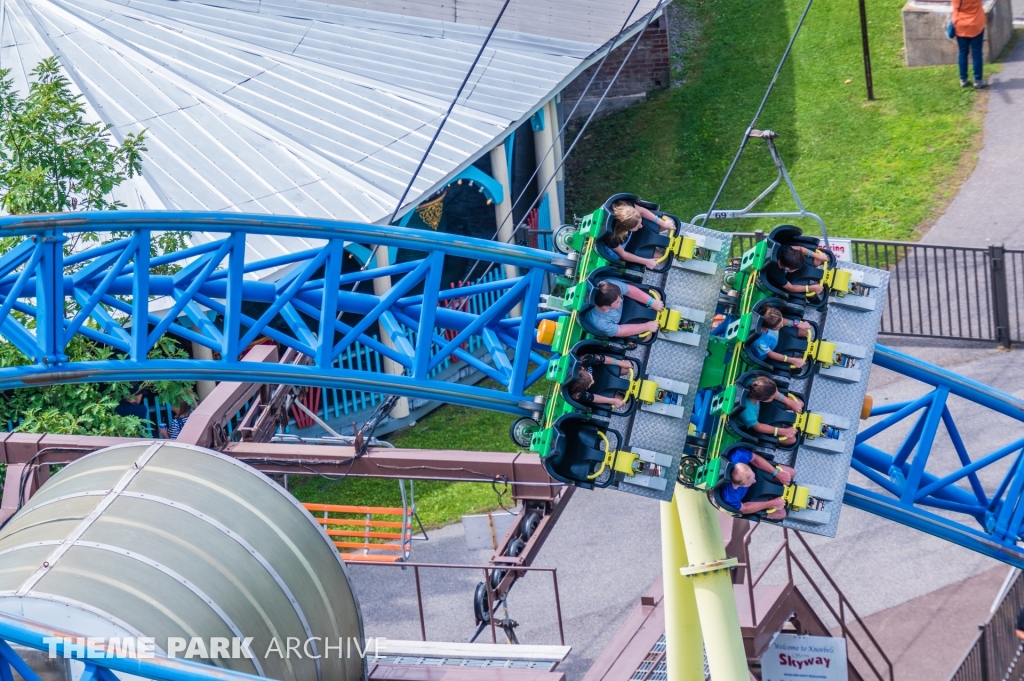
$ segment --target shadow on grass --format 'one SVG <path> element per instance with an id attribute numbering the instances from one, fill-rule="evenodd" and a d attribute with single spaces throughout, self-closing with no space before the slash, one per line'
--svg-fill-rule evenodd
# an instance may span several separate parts
<path id="1" fill-rule="evenodd" d="M 783 5 L 752 0 L 676 0 L 700 27 L 699 36 L 683 58 L 681 75 L 685 81 L 683 86 L 650 94 L 648 101 L 590 124 L 568 163 L 567 213 L 585 215 L 614 193 L 629 191 L 661 203 L 663 208 L 687 220 L 707 210 L 775 71 L 791 33 Z M 719 202 L 719 207 L 743 207 L 772 181 L 775 171 L 764 143 L 751 141 Z M 778 145 L 788 163 L 797 160 L 793 67 L 787 62 L 758 125 L 780 133 Z"/>

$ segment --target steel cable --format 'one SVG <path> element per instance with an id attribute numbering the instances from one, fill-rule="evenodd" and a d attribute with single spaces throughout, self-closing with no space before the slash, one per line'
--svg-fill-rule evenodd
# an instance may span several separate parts
<path id="1" fill-rule="evenodd" d="M 744 133 L 740 146 L 729 167 L 713 199 L 709 208 L 701 222 L 701 226 L 705 225 L 723 192 L 725 187 L 747 144 L 751 133 L 764 109 L 791 51 L 793 45 L 800 31 L 814 0 L 808 0 L 804 10 L 791 37 L 759 106 L 750 124 Z M 823 234 L 823 236 L 827 239 L 827 234 Z"/>
<path id="2" fill-rule="evenodd" d="M 505 0 L 487 35 L 465 75 L 443 118 L 435 131 L 433 136 L 396 205 L 395 209 L 387 224 L 393 223 L 401 209 L 404 202 L 418 175 L 429 156 L 443 128 L 468 82 L 511 0 Z M 375 255 L 380 245 L 375 245 L 363 267 L 365 270 L 369 265 L 370 261 Z"/>
<path id="3" fill-rule="evenodd" d="M 638 32 L 635 39 L 626 55 L 608 84 L 605 88 L 597 102 L 578 132 L 568 150 L 566 150 L 560 162 L 551 176 L 526 211 L 527 216 L 542 198 L 563 167 L 579 141 L 583 137 L 583 133 L 589 125 L 600 108 L 605 99 L 617 80 L 618 77 L 639 43 L 644 33 L 660 10 L 672 0 L 661 0 L 657 6 L 649 13 L 643 26 Z M 468 281 L 472 274 L 481 261 L 477 259 L 465 277 Z M 566 122 L 553 141 L 550 149 L 553 149 L 561 135 L 567 122 Z M 491 262 L 480 277 L 486 276 L 495 263 Z M 516 231 L 521 227 L 523 223 L 519 223 L 513 230 L 513 238 Z M 520 199 L 525 192 L 526 187 L 520 194 Z M 536 176 L 537 171 L 536 169 L 531 179 Z M 567 120 L 571 117 L 571 113 Z"/>

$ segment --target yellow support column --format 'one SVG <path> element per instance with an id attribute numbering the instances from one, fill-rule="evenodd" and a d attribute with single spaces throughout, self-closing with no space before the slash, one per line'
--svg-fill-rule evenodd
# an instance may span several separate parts
<path id="1" fill-rule="evenodd" d="M 711 676 L 716 681 L 749 681 L 750 678 L 729 567 L 737 561 L 727 558 L 716 511 L 703 492 L 686 489 L 677 485 L 675 497 L 677 501 L 686 554 L 690 562 L 681 572 L 692 582 Z"/>
<path id="2" fill-rule="evenodd" d="M 674 497 L 671 502 L 661 502 L 661 522 L 666 651 L 667 681 L 705 681 L 704 670 L 703 641 L 692 580 L 681 575 L 680 569 L 688 565 L 687 555 L 680 524 L 677 502 Z"/>

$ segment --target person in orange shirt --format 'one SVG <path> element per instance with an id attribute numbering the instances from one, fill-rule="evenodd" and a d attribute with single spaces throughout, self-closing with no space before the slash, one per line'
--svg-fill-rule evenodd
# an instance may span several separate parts
<path id="1" fill-rule="evenodd" d="M 952 0 L 952 23 L 959 50 L 959 70 L 961 87 L 966 87 L 970 84 L 968 80 L 967 57 L 970 50 L 973 64 L 974 87 L 979 89 L 987 86 L 987 82 L 983 78 L 983 58 L 982 54 L 984 31 L 986 24 L 986 16 L 983 5 L 983 0 Z"/>

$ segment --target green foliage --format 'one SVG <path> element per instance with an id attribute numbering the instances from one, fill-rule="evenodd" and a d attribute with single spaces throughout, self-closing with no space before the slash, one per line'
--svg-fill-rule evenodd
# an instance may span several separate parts
<path id="1" fill-rule="evenodd" d="M 82 96 L 75 95 L 55 56 L 42 61 L 31 73 L 33 78 L 27 98 L 19 95 L 7 70 L 0 70 L 0 206 L 9 213 L 48 213 L 81 210 L 113 210 L 124 206 L 110 195 L 119 183 L 140 173 L 145 133 L 128 134 L 120 146 L 110 143 L 110 127 L 86 121 Z M 135 437 L 147 435 L 139 418 L 118 416 L 113 410 L 131 392 L 129 383 L 60 385 L 0 392 L 0 429 L 6 430 L 7 423 L 18 424 L 19 431 Z M 64 351 L 71 362 L 103 360 L 119 357 L 114 350 L 79 336 L 72 338 Z M 162 381 L 144 385 L 164 403 L 196 402 L 192 382 Z M 65 255 L 88 248 L 90 244 L 128 238 L 131 233 L 117 232 L 108 234 L 76 233 L 64 245 Z M 151 256 L 173 252 L 186 247 L 187 232 L 166 232 L 152 237 Z M 30 361 L 13 345 L 0 337 L 0 368 L 21 365 Z M 148 355 L 153 358 L 187 357 L 186 353 L 169 337 L 160 339 Z M 21 238 L 0 238 L 0 256 L 15 246 Z M 72 317 L 79 309 L 75 302 L 66 302 L 65 316 Z M 15 312 L 15 316 L 30 329 L 35 325 L 33 320 Z M 159 274 L 171 273 L 173 268 L 165 267 L 152 270 Z"/>
<path id="2" fill-rule="evenodd" d="M 757 127 L 779 131 L 778 146 L 807 209 L 821 215 L 835 236 L 907 239 L 956 191 L 961 161 L 979 141 L 981 126 L 975 90 L 959 88 L 956 66 L 906 68 L 902 47 L 901 0 L 867 0 L 876 102 L 866 100 L 857 2 L 814 4 Z M 700 27 L 681 60 L 683 70 L 673 75 L 685 84 L 653 95 L 648 101 L 592 124 L 569 160 L 567 203 L 570 211 L 583 216 L 615 192 L 635 192 L 687 220 L 707 210 L 776 67 L 806 0 L 766 3 L 759 0 L 676 0 L 681 10 Z M 774 180 L 775 172 L 763 142 L 752 139 L 717 208 L 738 208 L 746 205 Z M 770 229 L 778 220 L 718 220 L 709 225 L 727 231 Z M 760 206 L 767 210 L 793 210 L 792 198 L 782 187 Z"/>
<path id="3" fill-rule="evenodd" d="M 39 63 L 31 73 L 34 79 L 27 98 L 20 98 L 7 69 L 0 71 L 0 205 L 10 214 L 113 209 L 125 205 L 112 199 L 110 195 L 115 186 L 141 171 L 141 155 L 145 150 L 145 132 L 127 134 L 119 147 L 109 144 L 110 126 L 85 121 L 82 95 L 74 95 L 69 80 L 61 72 L 57 58 L 52 56 Z"/>
<path id="4" fill-rule="evenodd" d="M 21 420 L 18 431 L 132 437 L 146 437 L 146 430 L 139 418 L 120 416 L 113 411 L 123 399 L 129 396 L 131 386 L 127 383 L 90 383 L 59 385 L 11 390 L 0 394 L 0 426 L 6 427 L 8 421 L 16 424 Z M 197 402 L 192 382 L 159 381 L 145 384 L 163 403 L 176 404 L 182 399 L 193 405 Z M 68 344 L 66 351 L 70 361 L 92 361 L 116 358 L 116 353 L 106 346 L 99 345 L 81 336 L 74 336 Z M 148 355 L 152 358 L 182 358 L 188 355 L 169 338 L 161 338 Z M 27 359 L 11 343 L 1 342 L 0 347 L 0 368 L 27 364 Z"/>

